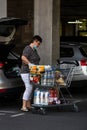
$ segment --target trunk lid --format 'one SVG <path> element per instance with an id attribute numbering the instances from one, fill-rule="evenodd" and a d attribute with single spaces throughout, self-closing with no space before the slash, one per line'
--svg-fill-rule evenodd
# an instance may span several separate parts
<path id="1" fill-rule="evenodd" d="M 22 19 L 18 18 L 0 18 L 0 61 L 4 61 L 7 57 L 9 53 L 15 46 L 13 40 L 13 38 L 18 27 L 24 25 L 28 24 L 27 23 L 27 20 Z"/>

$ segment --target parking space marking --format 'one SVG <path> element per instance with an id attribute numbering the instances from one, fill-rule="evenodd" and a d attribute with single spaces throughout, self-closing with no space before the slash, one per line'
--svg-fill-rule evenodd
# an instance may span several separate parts
<path id="1" fill-rule="evenodd" d="M 9 117 L 13 117 L 11 118 L 21 116 L 25 114 L 26 113 L 19 113 L 17 114 L 12 115 Z"/>
<path id="2" fill-rule="evenodd" d="M 0 110 L 0 113 L 16 113 L 16 111 L 10 111 Z"/>
<path id="3" fill-rule="evenodd" d="M 80 99 L 75 99 L 75 103 L 79 103 L 82 102 L 87 101 L 87 98 L 83 99 L 82 98 Z"/>
<path id="4" fill-rule="evenodd" d="M 7 115 L 4 113 L 0 113 L 0 115 Z"/>
<path id="5" fill-rule="evenodd" d="M 3 115 L 5 117 L 6 116 L 12 118 L 14 118 L 25 115 L 25 113 L 17 111 L 4 110 L 0 110 L 0 118 L 1 116 L 0 120 L 2 120 Z"/>

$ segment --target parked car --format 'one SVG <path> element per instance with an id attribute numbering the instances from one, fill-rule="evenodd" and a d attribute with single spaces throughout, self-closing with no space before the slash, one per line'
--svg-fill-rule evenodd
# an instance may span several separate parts
<path id="1" fill-rule="evenodd" d="M 23 25 L 27 24 L 27 21 L 19 18 L 1 18 L 0 21 L 0 96 L 4 96 L 13 95 L 18 95 L 22 92 L 23 88 L 23 83 L 20 76 L 20 69 L 21 63 L 20 56 L 12 51 L 13 48 L 15 47 L 13 38 L 14 38 L 15 33 L 18 27 Z"/>
<path id="2" fill-rule="evenodd" d="M 69 62 L 73 63 L 72 62 L 76 63 L 77 67 L 76 65 L 74 72 L 73 81 L 87 81 L 87 47 L 86 43 L 71 42 L 71 41 L 69 42 L 61 42 L 60 47 L 60 63 L 64 62 L 62 63 L 64 64 L 59 65 L 62 67 L 60 68 L 64 68 L 66 69 L 72 67 L 72 64 L 67 63 Z"/>

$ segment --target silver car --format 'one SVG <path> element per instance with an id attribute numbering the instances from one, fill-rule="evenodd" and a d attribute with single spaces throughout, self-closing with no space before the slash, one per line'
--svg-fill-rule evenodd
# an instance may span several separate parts
<path id="1" fill-rule="evenodd" d="M 61 42 L 60 47 L 60 62 L 62 62 L 64 63 L 60 65 L 62 69 L 63 68 L 64 68 L 66 69 L 71 67 L 73 65 L 68 63 L 69 62 L 76 62 L 78 66 L 76 66 L 74 72 L 73 81 L 80 81 L 84 80 L 87 81 L 87 45 L 84 43 L 69 42 Z"/>
<path id="2" fill-rule="evenodd" d="M 13 38 L 15 34 L 17 27 L 27 24 L 27 21 L 22 19 L 16 18 L 1 18 L 0 21 L 0 96 L 9 95 L 18 95 L 22 92 L 23 88 L 23 83 L 20 76 L 20 69 L 21 63 L 20 56 L 13 52 L 12 53 L 12 49 L 13 49 L 15 45 L 14 46 Z"/>

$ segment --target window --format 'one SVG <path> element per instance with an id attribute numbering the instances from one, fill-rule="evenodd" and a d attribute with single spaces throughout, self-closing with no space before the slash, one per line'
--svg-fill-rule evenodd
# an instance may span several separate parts
<path id="1" fill-rule="evenodd" d="M 74 54 L 73 49 L 71 48 L 61 47 L 60 50 L 60 57 L 72 57 Z"/>
<path id="2" fill-rule="evenodd" d="M 9 36 L 12 32 L 13 30 L 13 26 L 8 25 L 10 26 L 7 25 L 6 26 L 4 25 L 0 25 L 0 36 L 5 36 L 5 37 Z"/>
<path id="3" fill-rule="evenodd" d="M 83 56 L 87 57 L 87 46 L 84 46 L 79 48 Z"/>

